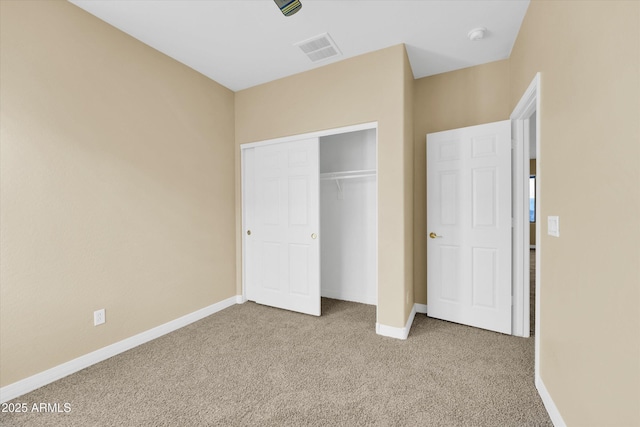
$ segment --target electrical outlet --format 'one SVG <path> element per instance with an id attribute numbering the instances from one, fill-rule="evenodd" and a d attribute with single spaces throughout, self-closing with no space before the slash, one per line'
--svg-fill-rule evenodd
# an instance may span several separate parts
<path id="1" fill-rule="evenodd" d="M 106 319 L 105 314 L 105 309 L 102 309 L 94 311 L 94 326 L 97 326 L 102 324 L 105 323 Z"/>

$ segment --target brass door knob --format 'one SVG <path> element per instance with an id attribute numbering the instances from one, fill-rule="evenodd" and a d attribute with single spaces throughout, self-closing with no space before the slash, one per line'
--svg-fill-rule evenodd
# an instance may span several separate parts
<path id="1" fill-rule="evenodd" d="M 312 233 L 311 236 L 312 239 L 316 239 L 317 238 L 317 234 L 316 233 Z"/>
<path id="2" fill-rule="evenodd" d="M 436 233 L 432 232 L 429 235 L 429 237 L 433 239 L 437 238 L 441 238 L 443 236 L 438 236 Z"/>

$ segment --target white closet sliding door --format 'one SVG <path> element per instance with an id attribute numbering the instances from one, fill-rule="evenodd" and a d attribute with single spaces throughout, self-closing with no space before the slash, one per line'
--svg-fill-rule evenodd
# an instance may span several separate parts
<path id="1" fill-rule="evenodd" d="M 319 194 L 319 138 L 264 145 L 245 150 L 243 158 L 245 217 L 245 282 L 247 299 L 266 305 L 313 315 L 320 315 L 320 307 Z"/>

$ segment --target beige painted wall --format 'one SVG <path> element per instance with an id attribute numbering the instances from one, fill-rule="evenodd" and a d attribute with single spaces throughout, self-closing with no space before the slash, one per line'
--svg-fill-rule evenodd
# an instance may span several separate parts
<path id="1" fill-rule="evenodd" d="M 415 303 L 427 304 L 426 257 L 426 134 L 435 132 L 508 119 L 511 112 L 509 105 L 509 60 L 504 60 L 415 80 L 414 117 L 414 278 Z"/>
<path id="2" fill-rule="evenodd" d="M 234 157 L 234 93 L 128 36 L 65 1 L 4 1 L 0 1 L 0 99 L 0 170 L 1 291 L 0 300 L 0 375 L 2 387 L 235 295 L 234 164 L 227 160 Z M 105 307 L 107 323 L 95 328 L 92 322 L 93 310 Z"/>
<path id="3" fill-rule="evenodd" d="M 410 109 L 410 91 L 406 91 L 407 64 L 404 46 L 399 45 L 237 92 L 235 101 L 236 113 L 236 154 L 237 246 L 241 243 L 240 166 L 240 144 L 369 122 L 378 121 L 378 281 L 378 322 L 392 327 L 403 327 L 407 319 L 407 306 L 413 292 L 410 261 L 405 260 L 411 256 L 411 227 L 410 218 L 413 200 L 410 181 L 405 168 L 410 148 L 409 130 L 411 120 L 406 118 L 406 110 Z M 241 280 L 241 259 L 238 255 L 237 273 L 239 293 Z"/>
<path id="4" fill-rule="evenodd" d="M 568 426 L 640 426 L 640 244 L 640 17 L 640 1 L 533 1 L 530 5 L 511 56 L 511 109 L 515 106 L 537 71 L 541 72 L 540 151 L 540 176 L 542 237 L 538 245 L 541 255 L 540 327 L 541 377 Z M 546 236 L 547 215 L 560 215 L 560 238 Z M 586 29 L 597 29 L 585 38 Z"/>

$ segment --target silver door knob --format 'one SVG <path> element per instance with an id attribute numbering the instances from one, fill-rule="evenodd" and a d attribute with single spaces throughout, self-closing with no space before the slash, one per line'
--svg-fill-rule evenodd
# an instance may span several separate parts
<path id="1" fill-rule="evenodd" d="M 311 236 L 312 239 L 316 239 L 317 238 L 317 234 L 316 233 L 312 233 Z"/>
<path id="2" fill-rule="evenodd" d="M 247 235 L 251 235 L 251 230 L 247 230 Z"/>

